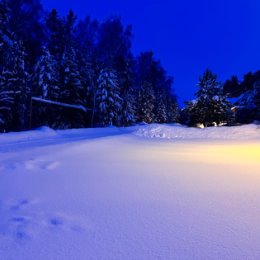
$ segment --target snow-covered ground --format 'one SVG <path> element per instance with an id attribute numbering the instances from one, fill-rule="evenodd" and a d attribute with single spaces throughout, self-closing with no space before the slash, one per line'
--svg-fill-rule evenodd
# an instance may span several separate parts
<path id="1" fill-rule="evenodd" d="M 128 128 L 87 129 L 77 130 L 55 131 L 48 128 L 43 128 L 33 131 L 0 135 L 0 260 L 86 260 L 118 260 L 152 260 L 156 259 L 169 260 L 229 260 L 260 260 L 260 128 L 256 125 L 200 129 L 187 128 L 176 125 L 146 125 Z"/>

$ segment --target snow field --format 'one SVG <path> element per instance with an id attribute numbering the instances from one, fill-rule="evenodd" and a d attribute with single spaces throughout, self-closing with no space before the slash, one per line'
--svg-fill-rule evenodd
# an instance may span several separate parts
<path id="1" fill-rule="evenodd" d="M 141 259 L 145 260 L 161 259 L 165 260 L 248 259 L 260 259 L 260 207 L 260 176 L 259 172 L 260 160 L 260 149 L 259 130 L 256 125 L 247 126 L 240 128 L 219 128 L 199 129 L 200 133 L 214 133 L 190 137 L 197 129 L 190 129 L 177 126 L 167 126 L 149 125 L 123 129 L 114 128 L 53 131 L 45 128 L 25 133 L 13 133 L 0 136 L 1 149 L 0 166 L 0 259 L 38 260 L 85 259 Z M 164 137 L 153 134 L 159 131 Z M 229 138 L 236 133 L 237 138 Z"/>

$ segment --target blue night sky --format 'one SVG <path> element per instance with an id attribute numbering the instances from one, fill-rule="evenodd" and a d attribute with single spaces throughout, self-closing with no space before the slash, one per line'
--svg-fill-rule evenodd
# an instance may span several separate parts
<path id="1" fill-rule="evenodd" d="M 80 18 L 89 15 L 100 20 L 104 19 L 112 14 L 120 15 L 124 24 L 132 24 L 134 33 L 133 50 L 134 54 L 151 49 L 171 76 L 175 79 L 174 87 L 180 103 L 193 98 L 198 78 L 207 67 L 219 75 L 219 79 L 223 81 L 235 73 L 240 78 L 248 71 L 260 70 L 260 0 L 201 0 L 191 1 L 169 0 L 125 0 L 95 0 L 91 1 L 81 0 L 42 0 L 43 6 L 47 9 L 55 8 L 62 14 L 66 14 L 71 7 Z"/>

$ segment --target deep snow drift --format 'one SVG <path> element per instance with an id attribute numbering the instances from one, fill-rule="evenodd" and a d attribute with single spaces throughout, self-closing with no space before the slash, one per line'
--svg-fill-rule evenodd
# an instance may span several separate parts
<path id="1" fill-rule="evenodd" d="M 260 139 L 260 125 L 250 124 L 252 125 L 244 125 L 233 127 L 224 126 L 220 127 L 210 127 L 202 129 L 198 128 L 186 127 L 177 124 L 171 125 L 159 125 L 153 124 L 138 128 L 136 133 L 137 135 L 146 137 L 150 138 L 173 139 L 187 139 L 189 140 L 194 139 L 198 139 L 202 140 L 211 139 L 219 140 L 220 139 L 231 140 L 235 140 Z"/>
<path id="2" fill-rule="evenodd" d="M 196 129 L 166 125 L 149 125 L 129 128 L 88 129 L 56 131 L 47 128 L 21 133 L 0 134 L 0 259 L 17 260 L 106 259 L 123 259 L 148 260 L 159 259 L 168 260 L 260 259 L 260 128 L 256 125 L 200 129 Z"/>

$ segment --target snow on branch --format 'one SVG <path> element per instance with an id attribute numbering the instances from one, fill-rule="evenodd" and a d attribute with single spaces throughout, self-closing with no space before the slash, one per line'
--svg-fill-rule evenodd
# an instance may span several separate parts
<path id="1" fill-rule="evenodd" d="M 83 111 L 86 112 L 92 109 L 85 108 L 84 106 L 80 105 L 74 105 L 60 102 L 44 99 L 37 97 L 32 97 L 32 100 L 35 101 L 43 103 L 45 103 L 59 106 L 71 108 L 78 109 Z"/>

